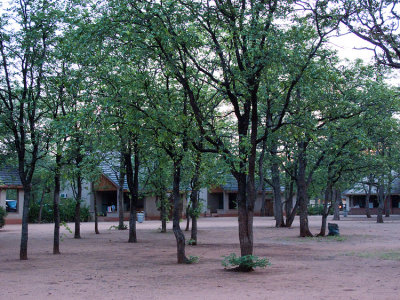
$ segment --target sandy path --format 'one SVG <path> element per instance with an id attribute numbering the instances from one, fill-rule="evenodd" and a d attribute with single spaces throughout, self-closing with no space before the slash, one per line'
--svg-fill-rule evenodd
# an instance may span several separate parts
<path id="1" fill-rule="evenodd" d="M 322 238 L 304 239 L 298 238 L 298 223 L 291 229 L 275 229 L 273 218 L 255 218 L 255 255 L 269 258 L 272 264 L 269 268 L 246 274 L 225 271 L 220 263 L 222 256 L 234 252 L 239 253 L 236 218 L 204 218 L 199 221 L 199 245 L 186 247 L 186 254 L 200 257 L 199 263 L 191 265 L 176 265 L 176 246 L 172 231 L 164 234 L 158 233 L 159 221 L 147 221 L 138 225 L 138 244 L 127 244 L 127 231 L 108 230 L 113 223 L 100 223 L 100 236 L 93 233 L 93 223 L 82 223 L 82 240 L 72 239 L 72 234 L 63 229 L 63 240 L 60 246 L 62 255 L 52 255 L 52 224 L 32 224 L 29 228 L 29 261 L 19 261 L 20 225 L 8 225 L 0 231 L 0 299 L 199 299 L 391 299 L 400 299 L 399 287 L 400 269 L 400 243 L 399 239 L 400 217 L 391 217 L 382 224 L 376 224 L 374 219 L 355 217 L 338 221 L 342 235 L 341 239 Z M 310 226 L 314 234 L 318 232 L 320 217 L 310 217 Z"/>

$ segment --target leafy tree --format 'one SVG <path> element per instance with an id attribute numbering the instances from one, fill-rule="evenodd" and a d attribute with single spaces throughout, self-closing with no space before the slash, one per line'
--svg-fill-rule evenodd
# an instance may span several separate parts
<path id="1" fill-rule="evenodd" d="M 0 52 L 1 58 L 0 95 L 1 103 L 0 107 L 1 123 L 5 125 L 9 133 L 8 138 L 10 151 L 16 151 L 18 158 L 18 168 L 25 195 L 24 199 L 20 253 L 20 260 L 27 260 L 28 234 L 28 212 L 32 188 L 31 184 L 37 162 L 46 152 L 46 138 L 44 116 L 46 111 L 42 101 L 44 95 L 44 81 L 52 71 L 49 56 L 56 41 L 57 30 L 60 26 L 62 13 L 67 3 L 61 3 L 50 1 L 22 1 L 13 4 L 6 14 L 2 15 L 0 19 Z"/>

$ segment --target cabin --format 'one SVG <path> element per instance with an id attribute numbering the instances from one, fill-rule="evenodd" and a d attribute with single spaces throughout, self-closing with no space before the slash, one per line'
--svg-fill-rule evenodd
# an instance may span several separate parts
<path id="1" fill-rule="evenodd" d="M 24 192 L 22 184 L 19 175 L 18 170 L 9 166 L 5 166 L 0 168 L 0 206 L 6 209 L 7 215 L 4 222 L 7 224 L 21 224 L 22 222 L 23 207 L 24 197 Z"/>
<path id="2" fill-rule="evenodd" d="M 361 215 L 365 214 L 366 204 L 366 198 L 368 190 L 367 184 L 359 183 L 349 189 L 344 191 L 343 195 L 345 199 L 345 203 L 348 204 L 348 214 L 355 215 Z M 388 205 L 391 214 L 400 214 L 400 177 L 393 180 L 391 187 L 391 196 L 386 198 L 384 211 Z M 377 195 L 377 188 L 375 184 L 371 188 L 371 193 L 369 202 L 370 214 L 377 214 L 379 205 Z"/>
<path id="3" fill-rule="evenodd" d="M 238 185 L 236 179 L 232 176 L 228 176 L 226 179 L 225 184 L 212 188 L 207 191 L 207 205 L 211 215 L 218 216 L 238 216 L 237 203 Z M 274 216 L 273 207 L 273 191 L 271 187 L 266 187 L 265 190 L 265 208 L 266 216 Z M 254 215 L 258 216 L 261 214 L 262 204 L 262 192 L 258 190 L 257 195 L 254 207 Z M 284 196 L 283 193 L 285 188 L 281 187 L 282 201 L 284 201 Z"/>
<path id="4" fill-rule="evenodd" d="M 119 186 L 119 182 L 118 178 L 119 172 L 119 167 L 108 162 L 103 162 L 100 166 L 102 173 L 98 181 L 94 182 L 94 188 L 92 191 L 92 185 L 88 181 L 83 182 L 82 201 L 83 204 L 88 206 L 92 217 L 94 217 L 95 200 L 96 198 L 97 210 L 100 221 L 118 221 L 119 217 L 118 208 L 117 193 Z M 138 212 L 144 212 L 146 220 L 160 220 L 160 213 L 157 202 L 157 198 L 150 193 L 146 193 L 146 195 L 139 198 L 136 208 Z M 123 187 L 123 202 L 124 220 L 129 220 L 130 212 L 130 205 L 129 190 L 126 178 L 125 176 Z M 73 198 L 73 191 L 68 182 L 66 182 L 60 194 L 60 198 Z M 186 207 L 188 192 L 184 190 L 181 194 L 183 200 L 182 213 L 184 213 L 183 207 Z"/>

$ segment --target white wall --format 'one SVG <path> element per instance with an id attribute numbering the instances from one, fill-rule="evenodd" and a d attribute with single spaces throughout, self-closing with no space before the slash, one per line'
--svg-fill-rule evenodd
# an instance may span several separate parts
<path id="1" fill-rule="evenodd" d="M 17 198 L 18 203 L 18 207 L 17 212 L 8 212 L 6 219 L 7 220 L 22 220 L 23 211 L 24 193 L 23 189 L 18 189 Z M 0 189 L 0 206 L 4 207 L 5 210 L 6 208 L 6 189 Z"/>

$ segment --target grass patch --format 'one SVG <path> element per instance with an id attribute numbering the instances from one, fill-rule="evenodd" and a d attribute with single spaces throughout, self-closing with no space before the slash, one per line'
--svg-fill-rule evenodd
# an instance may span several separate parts
<path id="1" fill-rule="evenodd" d="M 389 260 L 400 261 L 400 251 L 391 251 L 383 253 L 378 257 L 381 259 L 385 260 Z"/>
<path id="2" fill-rule="evenodd" d="M 365 252 L 349 252 L 344 254 L 347 256 L 353 256 L 361 258 L 374 259 L 387 260 L 396 261 L 400 261 L 400 251 L 394 250 L 390 250 L 388 251 Z"/>
<path id="3" fill-rule="evenodd" d="M 328 236 L 320 237 L 314 236 L 316 237 L 310 237 L 300 238 L 300 240 L 310 241 L 321 242 L 342 242 L 347 240 L 347 237 L 343 236 Z"/>

